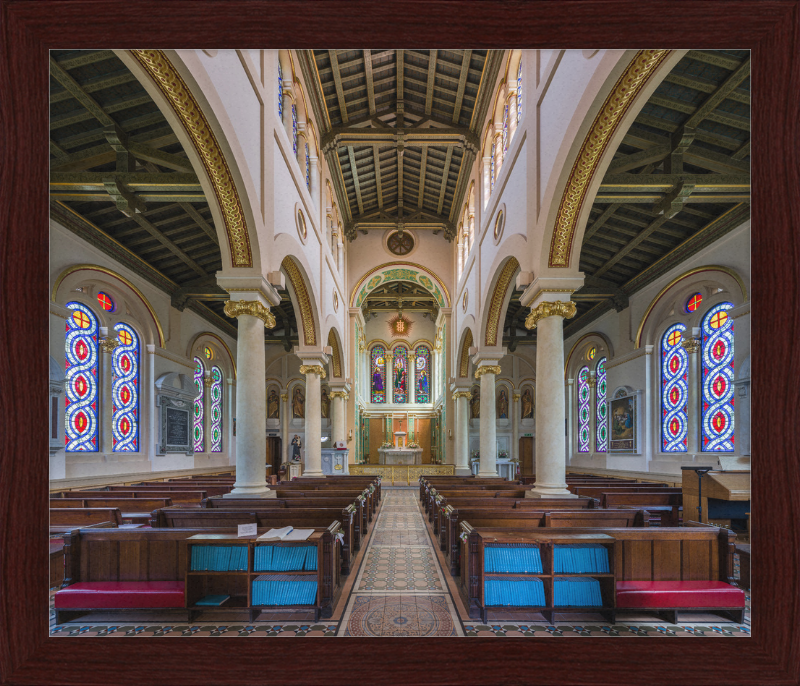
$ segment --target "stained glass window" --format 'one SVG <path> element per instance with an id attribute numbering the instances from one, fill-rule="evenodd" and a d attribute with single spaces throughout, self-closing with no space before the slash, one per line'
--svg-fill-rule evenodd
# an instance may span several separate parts
<path id="1" fill-rule="evenodd" d="M 197 393 L 194 403 L 193 439 L 195 452 L 204 452 L 204 388 L 205 390 L 204 382 L 205 368 L 202 361 L 199 357 L 195 357 L 194 361 L 196 365 L 194 377 Z"/>
<path id="2" fill-rule="evenodd" d="M 578 377 L 578 451 L 582 453 L 586 453 L 590 452 L 590 402 L 589 369 L 585 365 L 579 372 Z"/>
<path id="3" fill-rule="evenodd" d="M 307 189 L 310 191 L 310 160 L 309 147 L 307 143 L 305 145 L 305 173 Z"/>
<path id="4" fill-rule="evenodd" d="M 292 132 L 293 152 L 296 158 L 297 155 L 298 143 L 298 132 L 297 117 L 296 108 L 293 103 L 291 107 L 292 119 Z"/>
<path id="5" fill-rule="evenodd" d="M 430 349 L 426 346 L 419 346 L 416 350 L 416 403 L 427 403 L 431 402 L 430 388 L 431 354 Z"/>
<path id="6" fill-rule="evenodd" d="M 607 383 L 605 366 L 607 358 L 603 357 L 598 362 L 596 368 L 596 452 L 607 452 L 608 438 L 607 415 L 608 410 L 607 403 Z"/>
<path id="7" fill-rule="evenodd" d="M 687 300 L 686 307 L 686 312 L 693 312 L 698 309 L 702 302 L 702 293 L 695 293 Z"/>
<path id="8" fill-rule="evenodd" d="M 211 398 L 211 452 L 216 453 L 222 452 L 222 384 L 223 376 L 219 367 L 215 366 L 211 370 L 211 375 L 212 383 L 210 392 Z"/>
<path id="9" fill-rule="evenodd" d="M 504 155 L 508 148 L 508 129 L 509 107 L 507 104 L 504 109 L 503 120 L 502 141 Z"/>
<path id="10" fill-rule="evenodd" d="M 98 448 L 98 322 L 92 311 L 82 303 L 70 302 L 65 306 L 73 312 L 66 322 L 65 352 L 66 356 L 66 378 L 65 443 L 67 452 L 96 452 Z"/>
<path id="11" fill-rule="evenodd" d="M 140 364 L 139 339 L 134 329 L 125 323 L 118 323 L 114 328 L 117 332 L 117 337 L 120 343 L 112 353 L 112 440 L 114 452 L 135 452 L 139 450 L 139 393 L 140 383 L 139 374 Z"/>
<path id="12" fill-rule="evenodd" d="M 386 365 L 385 350 L 383 346 L 378 345 L 373 348 L 371 354 L 371 372 L 372 376 L 371 389 L 371 402 L 376 403 L 386 403 Z"/>
<path id="13" fill-rule="evenodd" d="M 681 345 L 686 327 L 682 324 L 674 324 L 667 329 L 662 338 L 661 351 L 661 400 L 662 452 L 686 452 L 688 432 L 688 353 Z"/>
<path id="14" fill-rule="evenodd" d="M 495 143 L 493 142 L 491 146 L 490 157 L 490 191 L 493 191 L 493 188 L 495 180 Z"/>
<path id="15" fill-rule="evenodd" d="M 407 403 L 408 381 L 408 365 L 407 348 L 400 346 L 394 349 L 394 353 L 392 375 L 393 403 Z"/>
<path id="16" fill-rule="evenodd" d="M 597 352 L 595 347 L 591 347 L 593 348 L 590 348 L 587 354 L 588 359 L 590 360 L 594 360 L 596 353 Z"/>
<path id="17" fill-rule="evenodd" d="M 213 351 L 209 346 L 205 346 L 203 350 L 203 353 L 205 357 L 209 360 L 213 359 L 214 355 Z"/>
<path id="18" fill-rule="evenodd" d="M 282 70 L 279 62 L 278 67 L 278 112 L 281 122 L 283 122 L 283 85 Z"/>
<path id="19" fill-rule="evenodd" d="M 516 111 L 517 118 L 517 122 L 521 121 L 522 108 L 521 110 L 522 96 L 522 82 L 521 73 L 522 65 L 521 58 L 518 69 L 517 80 L 517 113 Z"/>
<path id="20" fill-rule="evenodd" d="M 702 321 L 702 364 L 703 368 L 702 381 L 702 452 L 734 452 L 734 389 L 733 385 L 734 369 L 734 332 L 733 321 L 727 312 L 734 306 L 730 303 L 722 303 L 712 307 Z"/>
<path id="21" fill-rule="evenodd" d="M 110 296 L 103 292 L 99 292 L 97 296 L 98 301 L 102 309 L 109 312 L 113 312 L 115 308 L 115 305 L 113 300 Z"/>

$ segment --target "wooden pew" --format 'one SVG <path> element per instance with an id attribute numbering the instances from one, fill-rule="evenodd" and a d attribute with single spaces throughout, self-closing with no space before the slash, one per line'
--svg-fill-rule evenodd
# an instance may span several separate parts
<path id="1" fill-rule="evenodd" d="M 169 582 L 183 587 L 188 578 L 190 537 L 208 532 L 202 529 L 147 529 L 143 530 L 93 529 L 83 528 L 70 533 L 64 538 L 65 574 L 62 590 L 79 583 L 88 584 L 114 582 L 118 588 L 110 591 L 119 595 L 121 603 L 118 607 L 127 609 L 85 607 L 81 608 L 59 609 L 59 595 L 56 595 L 56 622 L 67 622 L 88 611 L 96 610 L 118 613 L 124 618 L 126 612 L 136 608 L 136 599 L 126 595 L 126 590 L 118 587 L 130 584 L 146 588 L 154 582 Z M 341 583 L 339 558 L 340 548 L 333 539 L 340 522 L 335 522 L 329 527 L 316 527 L 309 542 L 316 541 L 322 556 L 318 560 L 318 601 L 315 608 L 315 616 L 330 617 L 341 593 Z M 246 601 L 250 575 L 242 574 L 236 583 L 245 600 L 238 605 L 214 608 L 215 612 L 224 611 L 237 621 L 254 621 L 261 612 L 260 608 L 248 606 Z M 209 582 L 208 593 L 222 592 L 224 584 L 232 584 L 230 578 L 213 574 L 205 577 Z M 171 606 L 186 616 L 190 610 L 181 591 L 182 604 Z M 213 533 L 237 535 L 236 529 L 217 529 Z M 197 588 L 186 588 L 186 599 L 197 595 Z M 266 533 L 267 529 L 261 529 L 258 534 Z"/>
<path id="2" fill-rule="evenodd" d="M 372 487 L 377 493 L 377 498 L 379 502 L 382 498 L 381 485 L 381 478 L 370 476 L 343 475 L 341 476 L 327 476 L 323 478 L 313 477 L 302 477 L 291 480 L 282 480 L 276 485 L 281 486 L 289 484 L 301 483 L 312 485 L 338 485 L 347 488 L 353 487 L 368 488 Z"/>
<path id="3" fill-rule="evenodd" d="M 166 491 L 113 491 L 93 490 L 91 491 L 67 491 L 49 494 L 51 499 L 56 498 L 70 499 L 79 498 L 106 498 L 110 497 L 117 498 L 170 498 L 174 505 L 191 506 L 199 507 L 202 500 L 208 497 L 208 492 L 203 490 L 193 491 L 182 491 L 178 490 Z"/>
<path id="4" fill-rule="evenodd" d="M 50 509 L 50 526 L 70 526 L 75 528 L 91 524 L 106 522 L 113 522 L 117 527 L 122 526 L 123 522 L 121 512 L 119 508 L 59 508 L 61 509 Z"/>
<path id="5" fill-rule="evenodd" d="M 651 520 L 656 519 L 659 526 L 678 526 L 680 522 L 680 512 L 682 505 L 682 493 L 664 493 L 660 491 L 625 493 L 604 493 L 601 503 L 602 507 L 607 509 L 614 508 L 630 507 L 647 510 L 650 514 Z"/>
<path id="6" fill-rule="evenodd" d="M 108 486 L 109 491 L 133 491 L 144 493 L 151 491 L 155 492 L 172 491 L 194 492 L 199 491 L 206 491 L 209 497 L 216 495 L 221 495 L 230 492 L 231 488 L 227 486 L 203 486 L 187 484 L 188 485 L 175 485 L 162 483 L 160 484 L 140 484 L 124 486 Z"/>
<path id="7" fill-rule="evenodd" d="M 50 500 L 50 509 L 73 508 L 119 508 L 123 519 L 129 519 L 143 523 L 149 523 L 150 514 L 154 509 L 173 506 L 173 501 L 169 498 L 58 498 Z"/>
<path id="8" fill-rule="evenodd" d="M 694 581 L 720 581 L 733 584 L 733 555 L 735 536 L 730 530 L 707 526 L 688 527 L 569 528 L 559 529 L 559 533 L 604 533 L 616 539 L 614 568 L 617 582 L 637 580 Z M 478 555 L 478 536 L 506 535 L 515 532 L 525 533 L 526 529 L 499 528 L 495 527 L 473 528 L 465 520 L 460 524 L 463 534 L 461 546 L 462 573 L 460 578 L 459 589 L 466 604 L 471 618 L 480 618 L 479 589 L 483 573 Z M 669 611 L 671 615 L 667 620 L 674 623 L 674 611 Z M 738 615 L 733 621 L 742 621 Z"/>
<path id="9" fill-rule="evenodd" d="M 268 529 L 289 526 L 300 529 L 328 526 L 335 521 L 340 522 L 343 536 L 341 555 L 342 575 L 348 574 L 355 549 L 354 545 L 356 512 L 355 508 L 282 508 L 260 509 L 256 507 L 245 509 L 233 508 L 229 509 L 205 508 L 190 510 L 172 507 L 154 511 L 151 522 L 152 528 L 198 528 L 209 529 L 228 528 L 242 524 L 256 523 L 258 527 Z"/>

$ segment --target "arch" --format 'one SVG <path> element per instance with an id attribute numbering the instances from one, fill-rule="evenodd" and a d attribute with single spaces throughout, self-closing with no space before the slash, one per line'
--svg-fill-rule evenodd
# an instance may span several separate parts
<path id="1" fill-rule="evenodd" d="M 68 277 L 80 271 L 91 271 L 101 273 L 114 278 L 121 282 L 125 286 L 135 295 L 146 309 L 152 319 L 158 338 L 159 347 L 164 347 L 165 341 L 164 333 L 157 315 L 154 309 L 142 292 L 132 283 L 127 279 L 114 271 L 108 268 L 97 265 L 87 264 L 80 264 L 66 268 L 55 280 L 51 296 L 51 302 L 57 302 L 58 289 Z"/>
<path id="2" fill-rule="evenodd" d="M 631 56 L 631 52 L 620 54 L 613 51 L 608 52 L 598 66 L 593 80 L 602 81 L 598 91 L 592 96 L 587 92 L 578 105 L 573 120 L 579 127 L 578 134 L 565 139 L 557 158 L 560 169 L 554 168 L 547 186 L 554 188 L 547 207 L 543 208 L 546 227 L 552 227 L 545 231 L 540 257 L 540 268 L 578 268 L 579 250 L 573 250 L 575 244 L 579 246 L 591 206 L 587 199 L 594 195 L 602 177 L 616 150 L 616 139 L 622 136 L 660 80 L 652 78 L 657 72 L 662 78 L 685 51 L 641 50 Z M 605 76 L 598 73 L 601 69 L 606 71 Z"/>
<path id="3" fill-rule="evenodd" d="M 579 345 L 588 339 L 595 337 L 599 338 L 606 351 L 606 356 L 611 360 L 614 356 L 613 347 L 608 337 L 604 334 L 600 332 L 591 332 L 583 335 L 574 343 L 567 356 L 566 355 L 564 370 L 565 378 L 567 378 L 567 373 L 572 357 Z"/>
<path id="4" fill-rule="evenodd" d="M 459 378 L 469 378 L 469 365 L 470 361 L 469 348 L 473 346 L 473 335 L 471 329 L 467 328 L 462 335 L 462 342 L 459 355 Z"/>
<path id="5" fill-rule="evenodd" d="M 163 50 L 130 50 L 122 53 L 132 56 L 154 83 L 162 97 L 153 99 L 163 114 L 167 103 L 182 126 L 182 132 L 192 144 L 190 149 L 186 145 L 187 153 L 194 152 L 207 173 L 216 203 L 205 193 L 213 212 L 221 218 L 227 240 L 219 244 L 226 247 L 231 266 L 235 268 L 250 268 L 259 263 L 254 217 L 247 217 L 249 210 L 242 202 L 232 170 L 236 160 L 226 140 L 221 144 L 214 132 L 212 125 L 188 86 Z M 223 265 L 226 256 L 223 248 Z M 201 90 L 194 83 L 197 93 Z"/>
<path id="6" fill-rule="evenodd" d="M 485 324 L 484 345 L 488 347 L 498 346 L 498 335 L 507 304 L 507 300 L 510 295 L 509 287 L 512 283 L 514 275 L 521 269 L 516 257 L 511 256 L 496 270 L 491 298 L 489 300 Z"/>
<path id="7" fill-rule="evenodd" d="M 703 316 L 701 330 L 702 342 L 701 349 L 702 359 L 701 408 L 701 452 L 734 452 L 735 445 L 734 382 L 735 375 L 734 362 L 734 323 L 728 312 L 735 306 L 729 302 L 720 302 L 709 308 Z"/>
<path id="8" fill-rule="evenodd" d="M 350 307 L 360 307 L 367 295 L 380 284 L 395 281 L 409 281 L 422 286 L 433 295 L 440 307 L 450 307 L 450 295 L 443 281 L 433 272 L 419 264 L 410 262 L 399 261 L 397 262 L 385 263 L 373 268 L 362 276 L 356 284 L 351 294 Z"/>
<path id="9" fill-rule="evenodd" d="M 328 335 L 328 344 L 332 349 L 331 359 L 332 377 L 339 378 L 343 378 L 343 368 L 341 350 L 338 333 L 334 328 L 330 328 Z"/>
<path id="10" fill-rule="evenodd" d="M 687 452 L 688 448 L 688 352 L 681 346 L 687 326 L 681 323 L 677 323 L 670 326 L 663 334 L 661 338 L 659 361 L 660 415 L 660 451 L 665 452 Z"/>
<path id="11" fill-rule="evenodd" d="M 65 347 L 66 366 L 65 403 L 65 452 L 99 452 L 98 430 L 100 417 L 99 358 L 99 321 L 94 310 L 79 302 L 73 301 L 65 304 L 73 312 L 66 320 Z"/>
<path id="12" fill-rule="evenodd" d="M 727 267 L 716 265 L 708 265 L 694 268 L 682 274 L 674 279 L 661 290 L 650 303 L 643 316 L 638 329 L 635 341 L 635 348 L 640 347 L 647 322 L 656 307 L 662 300 L 669 291 L 686 279 L 703 273 L 718 272 L 732 278 L 736 283 L 740 291 L 742 302 L 747 302 L 747 290 L 744 282 L 740 275 L 734 270 Z"/>
<path id="13" fill-rule="evenodd" d="M 195 365 L 195 369 L 193 377 L 196 394 L 193 403 L 193 442 L 194 452 L 205 452 L 205 435 L 204 431 L 205 409 L 205 364 L 200 357 L 196 356 L 193 359 Z"/>
<path id="14" fill-rule="evenodd" d="M 281 268 L 286 274 L 291 284 L 300 313 L 303 329 L 303 341 L 306 346 L 317 346 L 316 316 L 306 283 L 302 268 L 292 257 L 287 255 L 281 263 Z"/>
<path id="15" fill-rule="evenodd" d="M 187 348 L 186 356 L 191 359 L 193 355 L 193 351 L 196 344 L 197 344 L 201 337 L 207 336 L 213 339 L 220 344 L 227 354 L 229 359 L 232 373 L 232 377 L 235 382 L 237 374 L 235 359 L 230 349 L 223 339 L 218 335 L 210 331 L 206 331 L 196 334 L 191 340 Z"/>
<path id="16" fill-rule="evenodd" d="M 137 332 L 129 323 L 119 322 L 114 326 L 120 344 L 112 352 L 112 452 L 138 452 L 140 448 L 140 435 L 141 413 L 140 401 L 141 391 L 141 343 Z"/>
<path id="17" fill-rule="evenodd" d="M 378 342 L 368 348 L 369 354 L 368 358 L 369 362 L 369 374 L 370 402 L 382 404 L 386 403 L 388 399 L 387 386 L 386 363 L 385 355 L 387 348 L 382 342 Z"/>
<path id="18" fill-rule="evenodd" d="M 584 365 L 578 372 L 577 377 L 578 383 L 577 398 L 578 440 L 578 453 L 591 453 L 590 419 L 591 415 L 591 395 L 589 382 L 590 374 L 588 366 Z"/>
<path id="19" fill-rule="evenodd" d="M 219 453 L 223 452 L 222 448 L 223 402 L 224 395 L 223 390 L 224 374 L 218 365 L 211 366 L 211 375 L 210 398 L 211 402 L 210 413 L 210 439 L 211 447 L 210 452 L 215 453 Z"/>

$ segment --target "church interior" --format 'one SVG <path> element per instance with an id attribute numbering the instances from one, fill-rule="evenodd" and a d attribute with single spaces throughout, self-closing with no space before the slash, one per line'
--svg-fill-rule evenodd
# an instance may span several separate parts
<path id="1" fill-rule="evenodd" d="M 49 464 L 50 542 L 49 629 L 51 636 L 518 637 L 746 637 L 750 635 L 750 53 L 746 50 L 420 50 L 52 50 L 50 56 Z"/>

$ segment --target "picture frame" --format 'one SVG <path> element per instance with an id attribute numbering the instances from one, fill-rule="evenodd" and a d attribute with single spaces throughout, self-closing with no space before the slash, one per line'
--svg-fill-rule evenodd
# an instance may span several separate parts
<path id="1" fill-rule="evenodd" d="M 631 394 L 613 398 L 609 402 L 610 409 L 608 418 L 609 424 L 609 452 L 620 453 L 635 453 L 639 450 L 637 442 L 638 436 L 637 423 L 638 425 L 637 398 L 636 394 Z"/>

